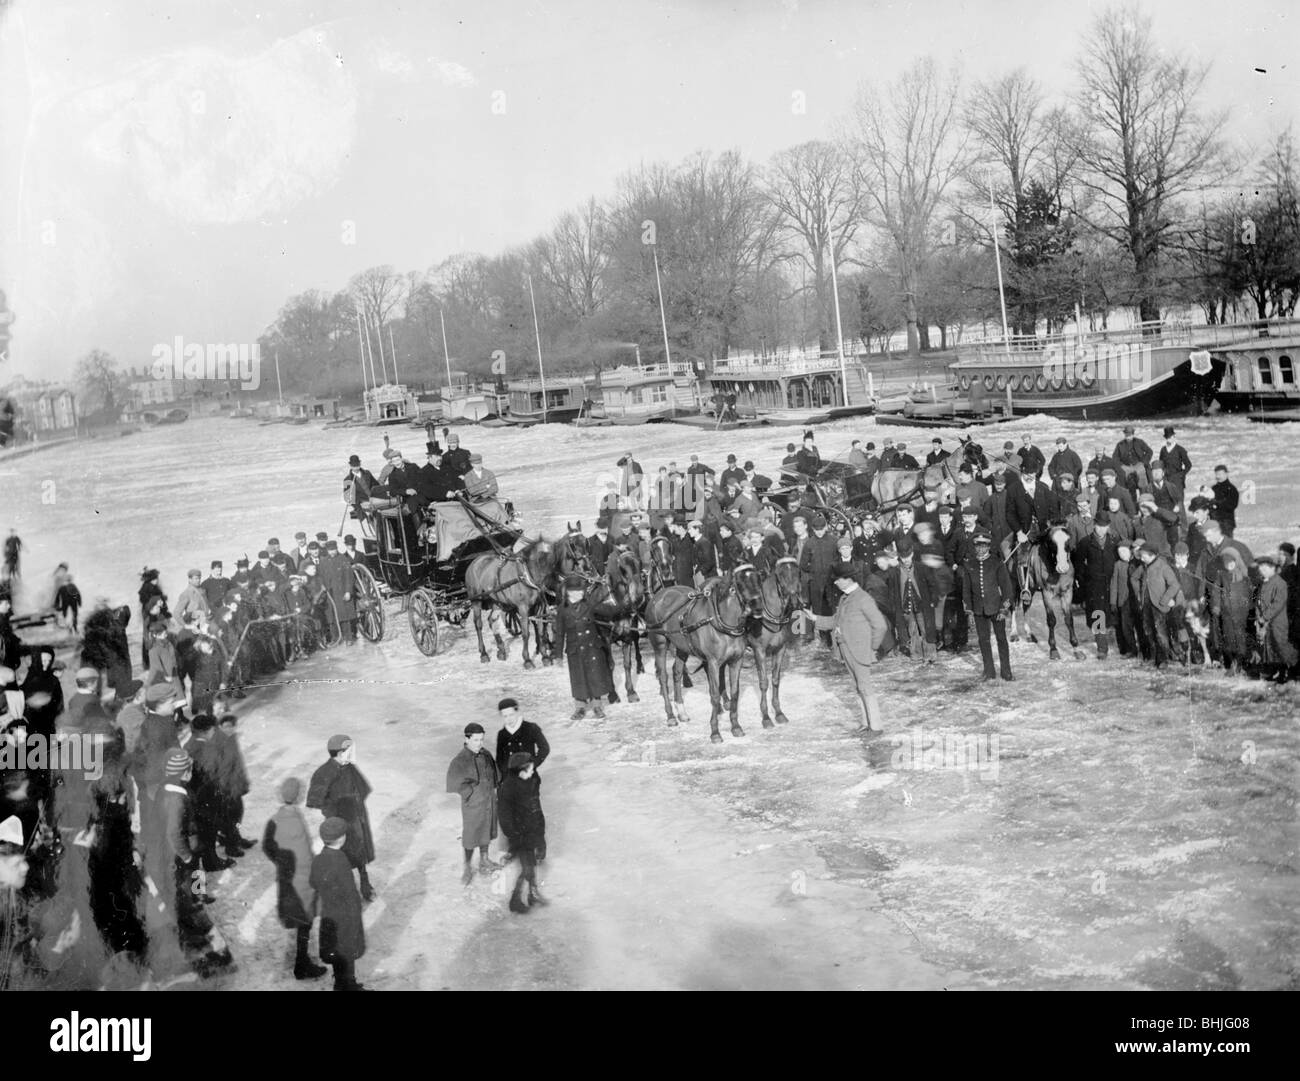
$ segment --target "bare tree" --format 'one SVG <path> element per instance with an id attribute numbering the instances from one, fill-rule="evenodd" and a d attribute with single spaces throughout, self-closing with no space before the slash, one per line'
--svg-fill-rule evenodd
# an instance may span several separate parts
<path id="1" fill-rule="evenodd" d="M 607 214 L 593 196 L 577 210 L 563 213 L 550 233 L 534 242 L 531 257 L 556 299 L 557 305 L 564 314 L 575 320 L 587 319 L 598 311 L 607 296 L 606 270 L 610 260 Z"/>
<path id="2" fill-rule="evenodd" d="M 861 225 L 864 200 L 863 183 L 852 157 L 841 144 L 825 141 L 811 141 L 776 153 L 766 171 L 766 196 L 778 214 L 779 239 L 783 244 L 782 253 L 795 259 L 811 272 L 815 298 L 819 338 L 824 346 L 832 329 L 830 257 L 839 268 Z"/>
<path id="3" fill-rule="evenodd" d="M 1222 180 L 1230 167 L 1220 137 L 1226 118 L 1223 113 L 1203 115 L 1195 107 L 1209 68 L 1166 53 L 1153 38 L 1150 19 L 1127 8 L 1112 8 L 1097 17 L 1079 63 L 1078 113 L 1084 118 L 1076 142 L 1085 171 L 1084 181 L 1098 193 L 1101 213 L 1094 224 L 1129 252 L 1136 280 L 1136 302 L 1143 322 L 1160 319 L 1160 274 L 1162 249 L 1167 236 L 1177 227 L 1174 204 L 1180 197 L 1210 188 Z"/>
<path id="4" fill-rule="evenodd" d="M 378 328 L 381 334 L 384 324 L 403 299 L 407 283 L 405 277 L 394 270 L 390 264 L 370 268 L 354 276 L 348 284 L 348 291 L 361 303 L 363 316 Z"/>
<path id="5" fill-rule="evenodd" d="M 909 354 L 919 354 L 918 297 L 922 272 L 931 245 L 930 224 L 948 189 L 964 168 L 968 133 L 958 121 L 958 81 L 955 76 L 941 77 L 932 58 L 920 59 L 886 90 L 864 85 L 857 95 L 850 126 L 853 147 L 865 184 L 867 208 L 873 223 L 884 232 L 894 250 L 905 307 Z"/>

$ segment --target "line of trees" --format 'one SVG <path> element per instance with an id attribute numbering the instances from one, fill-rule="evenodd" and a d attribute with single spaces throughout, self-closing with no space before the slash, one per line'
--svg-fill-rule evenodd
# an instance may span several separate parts
<path id="1" fill-rule="evenodd" d="M 950 345 L 973 325 L 1001 328 L 993 243 L 1000 243 L 1008 322 L 1012 334 L 1052 332 L 1081 312 L 1093 329 L 1123 310 L 1144 321 L 1197 304 L 1209 320 L 1292 315 L 1300 288 L 1300 233 L 1294 148 L 1288 132 L 1260 155 L 1229 146 L 1225 117 L 1202 101 L 1207 67 L 1159 48 L 1150 20 L 1129 6 L 1099 13 L 1078 60 L 1074 93 L 1055 103 L 1023 69 L 972 85 L 925 57 L 888 85 L 864 83 L 831 138 L 789 147 L 761 166 L 735 151 L 695 154 L 678 164 L 644 163 L 621 177 L 608 199 L 588 198 L 531 243 L 497 255 L 458 254 L 421 273 L 381 266 L 362 271 L 337 294 L 310 291 L 291 298 L 260 340 L 265 358 L 278 351 L 286 387 L 324 391 L 360 387 L 358 311 L 371 329 L 370 351 L 409 382 L 436 382 L 444 364 L 442 322 L 455 367 L 485 373 L 494 350 L 504 350 L 511 373 L 535 370 L 531 279 L 549 371 L 587 371 L 625 356 L 634 342 L 648 361 L 663 354 L 654 258 L 657 253 L 668 335 L 675 357 L 707 361 L 735 347 L 765 349 L 800 341 L 833 344 L 835 329 L 831 266 L 837 268 L 844 333 L 881 349 L 905 332 L 908 352 Z"/>

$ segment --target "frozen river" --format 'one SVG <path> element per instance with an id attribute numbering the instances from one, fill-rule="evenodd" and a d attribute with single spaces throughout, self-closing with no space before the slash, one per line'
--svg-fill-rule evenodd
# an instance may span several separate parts
<path id="1" fill-rule="evenodd" d="M 782 689 L 789 727 L 761 730 L 752 682 L 743 684 L 740 718 L 749 736 L 709 745 L 706 692 L 687 691 L 692 723 L 669 731 L 648 674 L 637 705 L 612 707 L 606 723 L 574 722 L 561 670 L 522 671 L 517 645 L 506 663 L 481 664 L 462 632 L 445 633 L 439 657 L 422 658 L 391 609 L 387 640 L 310 660 L 286 674 L 294 682 L 253 694 L 238 710 L 253 783 L 244 833 L 259 836 L 282 777 L 310 774 L 334 731 L 354 735 L 370 782 L 380 858 L 372 874 L 381 899 L 367 909 L 370 949 L 358 975 L 377 987 L 1296 987 L 1297 979 L 1296 691 L 1208 674 L 1159 673 L 1121 659 L 1048 662 L 1044 646 L 1013 646 L 1013 687 L 979 685 L 977 657 L 947 657 L 925 674 L 902 659 L 879 668 L 888 737 L 865 747 L 847 733 L 856 722 L 840 671 L 803 646 Z M 173 599 L 188 567 L 255 554 L 268 537 L 339 530 L 344 462 L 355 451 L 377 472 L 383 437 L 372 430 L 321 430 L 212 419 L 53 450 L 3 465 L 7 496 L 0 527 L 16 526 L 26 542 L 26 589 L 42 588 L 57 561 L 68 561 L 86 598 L 134 604 L 140 568 L 154 565 Z M 442 793 L 444 771 L 470 718 L 496 733 L 495 700 L 517 694 L 557 749 L 543 772 L 552 856 L 546 863 L 550 909 L 510 918 L 504 896 L 485 883 L 460 888 L 457 801 Z M 523 430 L 460 428 L 464 445 L 482 453 L 533 534 L 559 535 L 568 519 L 590 520 L 620 452 L 631 449 L 649 473 L 672 458 L 684 467 L 693 451 L 720 471 L 729 451 L 773 476 L 796 427 L 713 434 L 678 425 L 592 430 L 552 425 Z M 1259 553 L 1300 534 L 1293 430 L 1219 417 L 1177 424 L 1200 485 L 1221 460 L 1253 502 L 1240 510 L 1238 536 Z M 218 885 L 215 910 L 241 965 L 234 987 L 287 987 L 287 938 L 275 919 L 273 868 L 255 850 Z M 1061 431 L 1086 462 L 1098 442 L 1113 448 L 1119 429 L 1036 418 L 976 434 L 990 450 L 1030 430 L 1045 453 Z M 819 426 L 823 457 L 845 454 L 850 438 L 906 438 L 921 458 L 934 432 L 876 428 L 870 420 Z M 948 768 L 924 750 L 956 743 L 976 736 L 994 768 Z M 421 461 L 424 433 L 388 428 L 394 445 Z M 1139 431 L 1155 447 L 1159 424 Z"/>

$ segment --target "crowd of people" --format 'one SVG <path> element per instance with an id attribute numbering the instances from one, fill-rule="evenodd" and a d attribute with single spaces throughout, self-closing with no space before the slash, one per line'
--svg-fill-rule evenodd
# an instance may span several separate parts
<path id="1" fill-rule="evenodd" d="M 50 608 L 60 626 L 80 634 L 74 693 L 65 700 L 53 645 L 26 645 L 12 627 L 10 589 L 19 577 L 22 543 L 11 530 L 0 588 L 0 722 L 6 751 L 0 823 L 0 868 L 3 872 L 1 986 L 77 988 L 159 986 L 231 971 L 236 961 L 209 910 L 218 893 L 217 880 L 258 843 L 242 834 L 243 802 L 249 788 L 232 708 L 249 688 L 317 650 L 356 642 L 357 611 L 351 566 L 365 558 L 349 532 L 340 544 L 325 533 L 297 532 L 289 550 L 272 536 L 253 561 L 238 557 L 228 578 L 224 560 L 212 559 L 206 575 L 195 567 L 173 602 L 154 568 L 144 568 L 137 600 L 142 632 L 138 655 L 128 645 L 131 607 L 101 604 L 80 623 L 80 601 L 66 563 L 57 567 Z M 330 971 L 310 957 L 310 929 L 319 920 L 318 952 L 333 967 L 335 990 L 362 991 L 353 966 L 365 950 L 361 908 L 376 896 L 367 871 L 376 853 L 365 802 L 371 788 L 354 763 L 355 741 L 341 734 L 327 741 L 327 759 L 306 785 L 291 777 L 280 786 L 281 807 L 262 832 L 262 850 L 276 867 L 281 922 L 293 932 L 293 975 L 311 981 Z M 534 839 L 514 911 L 539 903 L 531 852 L 545 858 L 537 772 L 548 750 L 539 728 L 504 705 L 488 815 L 466 823 L 466 852 L 482 847 L 482 871 L 499 869 L 486 850 L 498 831 L 497 788 L 501 786 L 500 825 Z M 358 519 L 363 500 L 391 498 L 422 506 L 460 494 L 474 501 L 496 496 L 496 478 L 452 434 L 446 452 L 431 441 L 424 469 L 414 469 L 391 447 L 377 478 L 353 454 L 344 479 L 344 499 Z M 98 777 L 83 767 L 88 755 L 37 758 L 32 752 L 41 740 L 46 748 L 77 742 L 94 748 Z M 314 835 L 302 805 L 320 815 Z M 481 793 L 464 801 L 475 809 L 487 798 Z"/>
<path id="2" fill-rule="evenodd" d="M 956 466 L 894 506 L 827 506 L 817 479 L 829 475 L 812 432 L 788 447 L 777 482 L 729 454 L 720 473 L 693 454 L 684 469 L 670 461 L 650 476 L 627 451 L 583 547 L 597 568 L 606 571 L 626 548 L 651 572 L 651 539 L 665 537 L 672 565 L 660 580 L 705 589 L 747 563 L 763 575 L 792 558 L 800 571 L 797 634 L 820 641 L 849 671 L 868 733 L 883 727 L 870 666 L 895 651 L 922 664 L 968 648 L 973 623 L 985 680 L 1012 680 L 1006 623 L 1033 595 L 1024 557 L 1047 539 L 1069 557 L 1070 602 L 1081 609 L 1100 658 L 1111 650 L 1156 664 L 1208 662 L 1280 683 L 1295 675 L 1299 594 L 1294 546 L 1256 555 L 1234 536 L 1241 499 L 1225 465 L 1216 465 L 1214 484 L 1188 490 L 1192 461 L 1171 427 L 1155 452 L 1128 426 L 1114 448 L 1098 447 L 1088 461 L 1059 436 L 1050 459 L 1027 436 L 990 456 L 954 448 Z M 126 642 L 131 609 L 100 604 L 82 623 L 74 691 L 65 702 L 54 647 L 25 644 L 11 625 L 9 599 L 0 589 L 0 721 L 6 754 L 0 806 L 0 872 L 5 900 L 1 978 L 7 986 L 153 986 L 229 971 L 235 959 L 210 913 L 218 875 L 234 868 L 256 841 L 243 835 L 243 801 L 250 788 L 232 706 L 250 686 L 316 649 L 357 640 L 353 564 L 364 558 L 351 533 L 342 542 L 300 531 L 286 551 L 275 537 L 227 578 L 222 560 L 212 560 L 207 576 L 195 568 L 172 604 L 155 569 L 144 569 L 138 596 L 142 640 L 136 656 Z M 262 849 L 276 866 L 280 919 L 293 932 L 293 975 L 311 981 L 328 972 L 310 954 L 310 929 L 319 918 L 318 949 L 339 990 L 361 990 L 354 964 L 365 953 L 362 907 L 376 895 L 367 871 L 376 853 L 365 804 L 371 788 L 355 765 L 356 743 L 343 734 L 327 740 L 327 759 L 305 786 L 293 777 L 280 786 L 281 807 L 262 834 Z M 446 788 L 462 800 L 463 883 L 501 869 L 488 850 L 500 830 L 522 869 L 509 908 L 520 914 L 543 902 L 535 871 L 547 852 L 538 771 L 551 751 L 542 732 L 510 698 L 502 700 L 495 755 L 485 750 L 482 725 L 465 726 L 465 746 L 448 767 Z M 460 492 L 470 499 L 496 496 L 496 478 L 452 436 L 446 452 L 431 442 L 425 467 L 414 469 L 391 447 L 378 477 L 350 458 L 343 497 L 357 517 L 365 500 L 402 499 L 418 510 Z M 591 578 L 567 577 L 556 619 L 555 655 L 566 654 L 578 718 L 613 691 L 609 649 L 584 602 Z M 901 443 L 853 441 L 842 461 L 857 476 L 944 465 L 948 450 L 936 436 L 923 466 Z M 12 766 L 15 750 L 41 742 L 91 741 L 103 760 L 97 774 L 56 758 Z M 21 544 L 12 530 L 5 551 L 5 582 L 19 577 Z M 79 603 L 59 608 L 63 625 L 77 631 Z M 71 577 L 61 564 L 54 594 L 68 600 Z M 314 833 L 301 806 L 320 814 Z"/>
<path id="3" fill-rule="evenodd" d="M 1300 624 L 1295 547 L 1287 541 L 1258 557 L 1234 536 L 1241 496 L 1225 464 L 1215 465 L 1213 482 L 1188 492 L 1191 458 L 1169 425 L 1156 451 L 1127 424 L 1114 447 L 1099 445 L 1087 461 L 1059 435 L 1049 458 L 1028 435 L 988 457 L 957 451 L 956 467 L 926 481 L 922 470 L 943 463 L 951 450 L 936 436 L 922 466 L 903 442 L 854 440 L 842 460 L 865 493 L 878 472 L 913 469 L 920 474 L 913 499 L 880 507 L 870 497 L 829 511 L 816 482 L 826 468 L 811 430 L 781 461 L 783 504 L 770 496 L 772 481 L 730 454 L 720 474 L 694 454 L 684 469 L 671 461 L 650 476 L 629 451 L 618 458 L 619 479 L 609 483 L 588 548 L 600 566 L 619 545 L 630 545 L 648 563 L 650 537 L 663 534 L 672 549 L 676 582 L 701 587 L 746 562 L 766 573 L 782 555 L 796 559 L 801 570 L 802 633 L 842 656 L 844 633 L 835 623 L 841 599 L 857 588 L 853 609 L 872 610 L 873 642 L 856 650 L 877 660 L 893 652 L 932 664 L 940 651 L 965 652 L 974 623 L 985 680 L 1012 680 L 1007 624 L 1034 596 L 1030 555 L 1049 537 L 1068 553 L 1066 612 L 1078 606 L 1102 659 L 1111 650 L 1159 665 L 1217 663 L 1230 672 L 1281 682 L 1295 677 Z M 583 683 L 603 685 L 603 672 L 586 672 Z"/>

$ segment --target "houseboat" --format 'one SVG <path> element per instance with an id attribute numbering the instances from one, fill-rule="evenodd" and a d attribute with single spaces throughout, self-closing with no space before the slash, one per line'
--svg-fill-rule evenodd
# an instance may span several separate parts
<path id="1" fill-rule="evenodd" d="M 384 383 L 367 389 L 364 394 L 364 425 L 375 426 L 387 426 L 408 422 L 416 418 L 420 412 L 415 395 L 411 394 L 405 385 Z"/>
<path id="2" fill-rule="evenodd" d="M 528 424 L 541 422 L 568 423 L 576 419 L 581 411 L 586 391 L 583 379 L 565 378 L 546 379 L 543 402 L 543 386 L 539 380 L 511 380 L 507 383 L 508 413 L 501 418 L 514 424 Z"/>
<path id="3" fill-rule="evenodd" d="M 693 368 L 687 364 L 658 364 L 646 366 L 623 366 L 599 372 L 593 394 L 600 401 L 590 414 L 595 419 L 602 419 L 616 425 L 635 425 L 664 420 L 678 413 L 691 414 L 699 411 L 698 382 Z"/>
<path id="4" fill-rule="evenodd" d="M 1297 409 L 1300 405 L 1300 387 L 1297 383 L 1297 364 L 1300 360 L 1300 321 L 1275 321 L 1257 325 L 1257 334 L 1249 339 L 1228 344 L 1208 347 L 1211 356 L 1224 362 L 1224 372 L 1214 397 L 1223 411 L 1255 413 Z"/>
<path id="5" fill-rule="evenodd" d="M 870 412 L 874 395 L 871 379 L 863 365 L 847 358 L 842 369 L 839 354 L 809 346 L 777 349 L 769 352 L 742 352 L 714 361 L 705 383 L 703 397 L 730 399 L 734 394 L 736 409 L 751 409 L 761 414 L 794 411 L 825 413 L 827 420 Z"/>
<path id="6" fill-rule="evenodd" d="M 442 388 L 440 392 L 440 417 L 443 424 L 476 423 L 495 415 L 499 412 L 493 384 L 476 382 L 466 371 L 451 371 L 451 384 Z"/>
<path id="7" fill-rule="evenodd" d="M 1227 365 L 1223 349 L 1250 341 L 1259 335 L 1258 324 L 1198 326 L 1165 322 L 1111 331 L 975 342 L 958 347 L 958 360 L 949 366 L 959 393 L 968 398 L 970 412 L 980 414 L 1004 407 L 1017 414 L 1042 413 L 1065 419 L 1110 420 L 1205 412 L 1220 387 Z"/>

